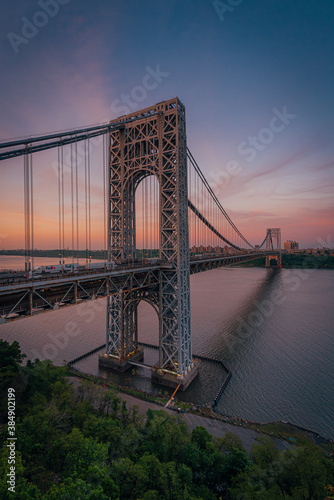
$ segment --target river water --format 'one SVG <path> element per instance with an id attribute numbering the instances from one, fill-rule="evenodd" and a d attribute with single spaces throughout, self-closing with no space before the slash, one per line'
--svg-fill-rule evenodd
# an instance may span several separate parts
<path id="1" fill-rule="evenodd" d="M 192 337 L 193 335 L 193 353 L 223 360 L 233 374 L 216 410 L 223 414 L 241 417 L 249 420 L 266 422 L 281 419 L 309 428 L 328 438 L 334 439 L 334 310 L 333 306 L 334 286 L 334 270 L 279 270 L 230 267 L 205 272 L 191 276 Z M 105 341 L 106 303 L 105 298 L 96 301 L 42 314 L 37 317 L 20 320 L 0 326 L 0 337 L 9 341 L 18 340 L 24 353 L 30 358 L 51 359 L 58 365 L 70 360 L 100 345 Z M 200 374 L 180 398 L 197 403 L 212 402 L 226 374 L 219 366 L 203 362 Z M 157 392 L 160 388 L 151 385 L 149 372 L 142 368 L 136 368 L 122 375 L 116 376 L 98 368 L 97 353 L 77 364 L 81 370 L 110 377 L 121 383 Z M 146 302 L 139 305 L 139 340 L 156 345 L 158 341 L 158 320 L 155 312 Z M 152 365 L 157 359 L 157 350 L 145 349 L 145 362 Z"/>

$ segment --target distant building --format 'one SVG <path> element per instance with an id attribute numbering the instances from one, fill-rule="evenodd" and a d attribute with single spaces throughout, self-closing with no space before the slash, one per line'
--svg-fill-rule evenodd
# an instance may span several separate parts
<path id="1" fill-rule="evenodd" d="M 289 241 L 284 242 L 284 250 L 287 250 L 289 252 L 300 249 L 299 248 L 299 243 L 295 241 L 287 240 Z"/>

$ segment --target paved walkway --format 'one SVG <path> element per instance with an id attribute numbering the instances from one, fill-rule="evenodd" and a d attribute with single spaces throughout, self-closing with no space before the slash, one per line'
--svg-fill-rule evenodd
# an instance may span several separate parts
<path id="1" fill-rule="evenodd" d="M 213 419 L 189 413 L 182 413 L 181 416 L 188 426 L 190 433 L 196 426 L 201 426 L 205 427 L 207 431 L 215 437 L 223 437 L 226 432 L 229 431 L 240 437 L 248 454 L 251 450 L 252 445 L 261 434 L 253 430 Z M 128 405 L 137 406 L 139 409 L 140 413 L 145 414 L 149 408 L 153 410 L 157 409 L 166 411 L 174 415 L 177 413 L 169 408 L 165 408 L 159 405 L 141 400 L 127 394 L 119 392 L 118 395 L 121 399 L 126 401 Z M 288 442 L 275 438 L 275 444 L 278 449 L 286 449 L 290 446 Z"/>
<path id="2" fill-rule="evenodd" d="M 229 431 L 240 437 L 247 452 L 249 454 L 252 445 L 261 434 L 251 429 L 246 428 L 234 425 L 217 420 L 189 413 L 180 414 L 188 426 L 190 432 L 197 426 L 201 426 L 205 427 L 207 431 L 215 437 L 223 437 L 226 432 Z M 146 415 L 148 409 L 157 410 L 163 410 L 175 416 L 176 412 L 168 408 L 165 408 L 157 404 L 138 399 L 125 393 L 119 392 L 118 397 L 127 402 L 127 406 L 137 406 L 140 413 Z M 290 446 L 288 442 L 274 438 L 275 444 L 278 449 L 286 449 Z M 69 379 L 73 382 L 74 387 L 77 387 L 80 382 L 77 378 L 73 378 Z"/>

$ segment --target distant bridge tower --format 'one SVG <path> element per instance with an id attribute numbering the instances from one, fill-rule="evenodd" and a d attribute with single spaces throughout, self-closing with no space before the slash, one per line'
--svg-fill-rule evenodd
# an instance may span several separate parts
<path id="1" fill-rule="evenodd" d="M 276 260 L 276 267 L 281 267 L 281 228 L 267 228 L 266 250 L 268 251 L 272 250 L 276 252 L 272 254 L 267 254 L 266 257 L 265 267 L 271 267 L 271 261 Z"/>
<path id="2" fill-rule="evenodd" d="M 159 257 L 164 264 L 156 271 L 159 275 L 158 286 L 141 290 L 140 286 L 108 297 L 106 354 L 100 358 L 100 364 L 122 370 L 130 366 L 128 362 L 138 360 L 143 357 L 138 345 L 137 324 L 137 308 L 140 301 L 144 300 L 152 304 L 159 313 L 159 364 L 152 373 L 152 380 L 172 386 L 182 383 L 184 389 L 198 372 L 198 366 L 193 364 L 192 353 L 190 317 L 190 277 L 188 223 L 187 162 L 185 115 L 185 108 L 177 97 L 137 112 L 117 119 L 110 123 L 124 121 L 124 125 L 110 133 L 110 167 L 109 171 L 110 193 L 110 201 L 108 223 L 108 241 L 109 259 L 119 263 L 125 260 L 131 262 L 136 257 L 135 200 L 136 189 L 142 179 L 150 175 L 155 175 L 159 183 Z M 131 122 L 132 117 L 141 118 Z"/>

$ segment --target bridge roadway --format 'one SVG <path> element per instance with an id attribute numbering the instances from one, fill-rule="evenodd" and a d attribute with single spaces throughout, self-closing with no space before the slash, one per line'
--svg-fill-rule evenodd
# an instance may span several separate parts
<path id="1" fill-rule="evenodd" d="M 112 271 L 108 271 L 62 276 L 50 276 L 37 280 L 20 280 L 11 284 L 0 283 L 0 323 L 5 323 L 19 318 L 32 316 L 43 312 L 81 303 L 87 300 L 92 300 L 118 293 L 122 290 L 141 289 L 144 295 L 146 290 L 151 293 L 155 289 L 158 293 L 159 287 L 159 269 L 170 267 L 170 264 L 138 265 L 126 267 L 121 266 Z M 275 251 L 263 251 L 230 256 L 219 256 L 190 259 L 190 273 L 192 274 L 220 267 L 234 265 L 243 262 L 253 260 L 268 254 L 273 255 Z"/>

